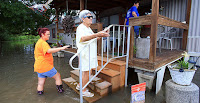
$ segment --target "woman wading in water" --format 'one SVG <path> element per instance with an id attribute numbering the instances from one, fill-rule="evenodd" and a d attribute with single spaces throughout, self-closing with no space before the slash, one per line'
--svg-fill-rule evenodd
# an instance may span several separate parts
<path id="1" fill-rule="evenodd" d="M 50 32 L 48 28 L 39 28 L 38 30 L 38 34 L 40 37 L 40 38 L 37 42 L 35 46 L 34 55 L 35 59 L 34 68 L 34 72 L 37 72 L 38 76 L 38 83 L 37 90 L 39 95 L 42 95 L 44 92 L 44 85 L 47 78 L 47 77 L 55 79 L 56 88 L 58 89 L 58 92 L 62 93 L 64 91 L 63 88 L 60 73 L 58 73 L 56 69 L 54 67 L 53 62 L 53 58 L 52 53 L 55 53 L 61 50 L 64 50 L 68 48 L 70 46 L 66 46 L 57 48 L 51 48 L 47 42 L 45 41 L 49 40 L 50 34 Z"/>

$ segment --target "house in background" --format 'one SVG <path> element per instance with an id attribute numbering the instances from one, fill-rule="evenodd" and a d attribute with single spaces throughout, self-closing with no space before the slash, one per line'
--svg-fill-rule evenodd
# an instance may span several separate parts
<path id="1" fill-rule="evenodd" d="M 52 24 L 46 26 L 50 31 L 50 39 L 49 37 L 48 43 L 56 43 L 58 41 L 57 38 L 57 34 L 56 23 L 52 23 Z M 67 45 L 72 45 L 73 37 L 72 39 L 71 35 L 63 33 L 59 33 L 59 37 L 63 38 L 62 39 L 61 42 Z M 63 29 L 62 24 L 61 26 L 61 21 L 59 21 L 58 26 L 59 29 Z"/>
<path id="2" fill-rule="evenodd" d="M 145 75 L 152 74 L 150 75 L 153 79 L 155 76 L 157 80 L 156 85 L 156 93 L 158 93 L 161 87 L 165 71 L 167 65 L 182 58 L 182 54 L 185 49 L 189 52 L 200 52 L 200 50 L 198 47 L 199 43 L 200 30 L 198 30 L 200 26 L 199 20 L 198 16 L 200 15 L 200 10 L 197 9 L 200 2 L 199 0 L 142 0 L 138 9 L 140 14 L 140 16 L 136 18 L 130 18 L 130 26 L 138 26 L 145 25 L 149 26 L 145 28 L 146 35 L 150 36 L 150 46 L 149 59 L 143 59 L 137 58 L 133 56 L 133 51 L 134 39 L 133 34 L 131 34 L 130 49 L 129 59 L 128 63 L 129 69 L 139 70 Z M 68 1 L 69 7 L 71 9 L 79 9 L 81 10 L 86 9 L 97 12 L 97 24 L 90 27 L 101 28 L 98 30 L 101 30 L 111 24 L 124 24 L 124 18 L 128 9 L 133 5 L 132 1 L 126 0 L 108 0 L 110 1 L 105 0 L 101 1 L 95 0 L 81 0 L 79 1 Z M 159 52 L 157 42 L 159 31 L 159 26 L 162 26 L 163 30 L 162 33 L 170 32 L 174 27 L 176 32 L 174 33 L 172 39 L 169 35 L 170 39 L 162 39 L 162 52 Z M 68 6 L 63 3 L 66 0 L 61 0 L 57 1 L 52 1 L 53 6 L 56 10 L 63 9 Z M 103 25 L 100 27 L 98 25 L 99 21 Z M 59 32 L 56 33 L 62 33 L 59 28 L 56 28 Z M 97 53 L 101 52 L 102 47 L 99 51 L 99 48 Z M 80 2 L 80 6 L 76 5 Z M 98 47 L 101 46 L 99 42 Z M 84 1 L 87 1 L 85 5 Z M 152 7 L 152 11 L 150 10 Z M 149 12 L 151 13 L 144 13 Z M 149 14 L 151 15 L 144 15 Z"/>
<path id="3" fill-rule="evenodd" d="M 50 37 L 48 41 L 46 42 L 51 43 L 56 43 L 58 41 L 56 40 L 57 36 L 56 33 L 57 31 L 55 27 L 56 24 L 54 23 L 51 24 L 46 26 L 50 31 Z"/>

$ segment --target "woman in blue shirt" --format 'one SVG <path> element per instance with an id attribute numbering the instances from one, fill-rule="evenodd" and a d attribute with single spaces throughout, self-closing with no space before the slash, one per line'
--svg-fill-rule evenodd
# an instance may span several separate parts
<path id="1" fill-rule="evenodd" d="M 125 20 L 124 25 L 129 25 L 129 18 L 134 17 L 138 17 L 139 15 L 138 10 L 137 10 L 139 6 L 139 2 L 137 1 L 135 1 L 133 6 L 127 11 L 127 14 Z M 138 37 L 139 33 L 139 26 L 134 26 L 134 30 Z"/>

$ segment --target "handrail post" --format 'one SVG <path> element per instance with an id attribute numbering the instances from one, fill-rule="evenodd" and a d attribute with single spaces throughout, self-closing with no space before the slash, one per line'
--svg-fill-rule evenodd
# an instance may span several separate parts
<path id="1" fill-rule="evenodd" d="M 107 46 L 111 43 L 108 42 L 110 39 L 111 38 L 107 37 L 107 45 L 106 43 L 107 47 L 107 62 L 108 60 L 109 52 L 109 48 L 108 47 L 110 46 Z"/>
<path id="2" fill-rule="evenodd" d="M 101 67 L 103 67 L 103 48 L 101 54 L 102 54 L 101 57 Z M 103 47 L 103 37 L 102 39 L 102 49 Z"/>
<path id="3" fill-rule="evenodd" d="M 125 87 L 127 87 L 128 71 L 128 65 L 129 57 L 129 53 L 130 45 L 129 47 L 130 43 L 130 32 L 131 26 L 129 26 L 128 29 L 128 33 L 127 40 L 128 38 L 127 43 L 127 52 L 126 56 L 127 54 L 126 58 L 126 62 L 125 75 Z"/>
<path id="4" fill-rule="evenodd" d="M 117 54 L 119 57 L 119 53 L 120 41 L 120 26 L 118 26 L 118 36 L 117 34 L 118 38 L 118 49 L 117 47 L 118 53 Z"/>
<path id="5" fill-rule="evenodd" d="M 122 56 L 124 56 L 124 51 L 125 43 L 124 45 L 125 41 L 125 28 L 127 27 L 123 26 L 123 41 L 122 52 Z"/>
<path id="6" fill-rule="evenodd" d="M 79 71 L 79 77 L 80 91 L 80 103 L 83 103 L 82 88 L 83 87 L 82 84 L 82 74 L 81 61 L 81 56 L 79 56 L 79 65 L 80 71 L 79 69 L 80 73 Z"/>
<path id="7" fill-rule="evenodd" d="M 113 55 L 112 53 L 112 58 L 114 58 L 114 44 L 115 46 L 114 41 L 114 36 L 115 30 L 115 26 L 113 26 L 113 41 L 112 45 L 113 43 L 112 47 L 112 51 Z"/>
<path id="8" fill-rule="evenodd" d="M 91 79 L 90 75 L 91 76 L 90 74 L 91 70 L 91 65 L 90 60 L 91 62 L 90 57 L 90 44 L 89 47 L 89 80 Z"/>

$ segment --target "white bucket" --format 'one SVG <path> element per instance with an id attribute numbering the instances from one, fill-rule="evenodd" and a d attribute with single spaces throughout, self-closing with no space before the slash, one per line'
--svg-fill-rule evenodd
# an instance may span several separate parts
<path id="1" fill-rule="evenodd" d="M 179 69 L 175 69 L 169 68 L 170 74 L 172 78 L 173 81 L 178 84 L 183 85 L 190 85 L 192 81 L 193 77 L 195 73 L 195 70 L 184 70 L 184 72 L 179 72 Z"/>

